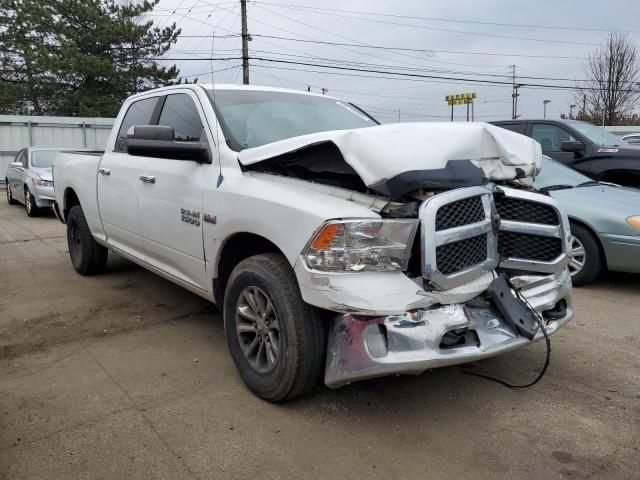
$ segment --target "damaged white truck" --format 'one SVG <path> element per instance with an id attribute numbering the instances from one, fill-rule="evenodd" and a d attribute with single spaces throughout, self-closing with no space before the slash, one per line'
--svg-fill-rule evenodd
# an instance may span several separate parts
<path id="1" fill-rule="evenodd" d="M 281 401 L 308 392 L 322 376 L 329 388 L 388 374 L 417 374 L 433 368 L 475 361 L 519 348 L 558 330 L 572 318 L 571 283 L 567 270 L 569 223 L 552 198 L 533 191 L 518 179 L 537 174 L 541 158 L 540 146 L 532 139 L 483 123 L 417 123 L 382 125 L 353 104 L 326 96 L 280 89 L 236 86 L 184 85 L 149 91 L 129 98 L 122 107 L 104 152 L 63 153 L 53 162 L 57 217 L 66 224 L 71 262 L 81 275 L 97 274 L 105 268 L 108 249 L 214 302 L 223 313 L 228 348 L 241 377 L 253 392 L 269 401 Z"/>

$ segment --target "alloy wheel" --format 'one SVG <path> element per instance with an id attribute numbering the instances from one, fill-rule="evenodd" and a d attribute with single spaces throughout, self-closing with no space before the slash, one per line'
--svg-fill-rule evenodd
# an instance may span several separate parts
<path id="1" fill-rule="evenodd" d="M 575 236 L 571 236 L 570 241 L 570 253 L 571 259 L 568 266 L 569 270 L 571 276 L 574 276 L 580 272 L 584 268 L 586 261 L 586 253 L 585 248 L 581 241 Z"/>
<path id="2" fill-rule="evenodd" d="M 235 318 L 236 332 L 241 349 L 250 366 L 258 373 L 266 373 L 272 371 L 276 366 L 280 357 L 281 349 L 280 328 L 277 316 L 272 303 L 267 294 L 259 288 L 254 286 L 249 286 L 243 290 L 238 299 Z"/>

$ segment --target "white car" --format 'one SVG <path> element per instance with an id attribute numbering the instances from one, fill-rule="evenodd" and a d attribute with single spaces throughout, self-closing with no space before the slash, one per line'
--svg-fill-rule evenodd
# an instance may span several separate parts
<path id="1" fill-rule="evenodd" d="M 12 205 L 19 203 L 25 204 L 27 216 L 36 216 L 44 208 L 49 208 L 55 199 L 52 175 L 52 165 L 54 157 L 59 153 L 59 149 L 27 147 L 21 150 L 13 161 L 8 166 L 5 179 L 7 190 L 6 194 L 8 203 Z"/>
<path id="2" fill-rule="evenodd" d="M 484 123 L 416 123 L 381 125 L 351 102 L 305 92 L 254 86 L 180 85 L 141 93 L 125 100 L 103 154 L 61 153 L 54 162 L 55 214 L 66 224 L 71 264 L 81 275 L 97 274 L 104 269 L 109 249 L 215 303 L 222 311 L 229 350 L 242 379 L 253 392 L 270 401 L 285 400 L 309 391 L 323 374 L 326 385 L 336 387 L 358 380 L 392 374 L 419 373 L 432 368 L 470 362 L 519 348 L 555 332 L 572 318 L 568 220 L 551 197 L 507 186 L 508 181 L 537 173 L 541 159 L 540 145 L 530 138 Z"/>

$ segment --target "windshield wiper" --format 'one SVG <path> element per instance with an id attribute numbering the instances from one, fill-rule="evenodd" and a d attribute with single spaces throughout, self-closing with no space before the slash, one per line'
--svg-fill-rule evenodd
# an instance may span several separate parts
<path id="1" fill-rule="evenodd" d="M 539 188 L 540 191 L 548 191 L 565 189 L 569 189 L 574 188 L 574 185 L 566 184 L 560 184 L 558 185 L 553 185 L 542 187 Z"/>
<path id="2" fill-rule="evenodd" d="M 586 181 L 575 186 L 577 187 L 581 187 L 596 186 L 601 184 L 599 183 L 601 182 L 592 180 L 593 181 Z"/>

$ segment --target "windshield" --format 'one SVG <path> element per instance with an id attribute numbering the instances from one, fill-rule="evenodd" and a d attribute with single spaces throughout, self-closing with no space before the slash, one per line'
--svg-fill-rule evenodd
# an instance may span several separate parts
<path id="1" fill-rule="evenodd" d="M 603 128 L 586 122 L 573 122 L 569 124 L 580 133 L 596 144 L 606 146 L 618 146 L 625 145 L 626 142 Z"/>
<path id="2" fill-rule="evenodd" d="M 235 150 L 255 147 L 281 140 L 308 134 L 325 131 L 361 128 L 379 124 L 374 119 L 353 104 L 330 98 L 296 93 L 246 90 L 222 90 L 215 90 L 215 106 L 217 113 L 221 118 L 221 124 L 229 146 Z M 211 90 L 208 90 L 210 99 L 214 104 L 214 96 Z"/>
<path id="3" fill-rule="evenodd" d="M 59 151 L 57 150 L 36 150 L 31 152 L 31 167 L 50 169 L 52 168 L 53 159 Z"/>
<path id="4" fill-rule="evenodd" d="M 577 186 L 591 181 L 590 178 L 544 155 L 541 165 L 541 171 L 532 182 L 533 186 L 538 189 L 547 188 L 555 186 L 565 186 L 568 188 Z"/>

